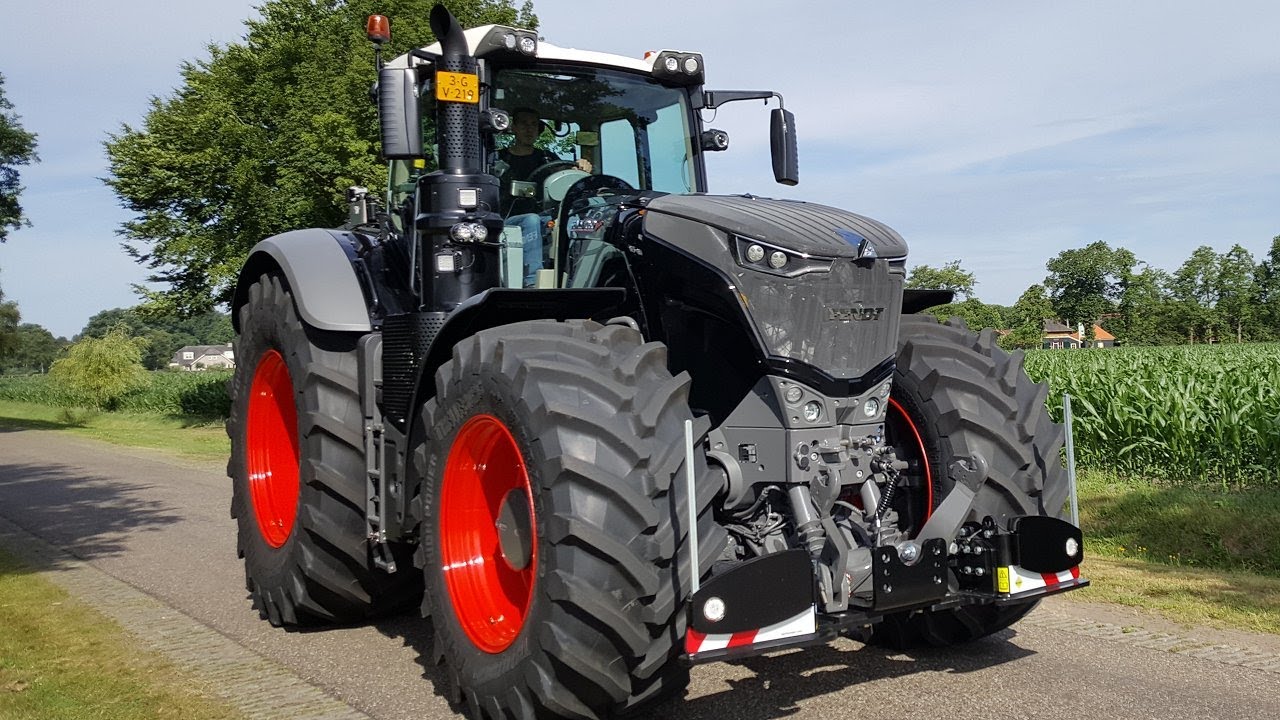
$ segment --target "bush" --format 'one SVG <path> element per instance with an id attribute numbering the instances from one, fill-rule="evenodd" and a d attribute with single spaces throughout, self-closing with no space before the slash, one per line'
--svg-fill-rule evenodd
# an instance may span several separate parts
<path id="1" fill-rule="evenodd" d="M 125 395 L 146 386 L 148 377 L 141 363 L 142 349 L 129 335 L 126 327 L 118 325 L 101 338 L 86 338 L 69 347 L 67 356 L 55 362 L 50 369 L 49 377 L 52 382 L 65 388 L 80 401 L 92 407 L 110 410 L 115 409 Z"/>

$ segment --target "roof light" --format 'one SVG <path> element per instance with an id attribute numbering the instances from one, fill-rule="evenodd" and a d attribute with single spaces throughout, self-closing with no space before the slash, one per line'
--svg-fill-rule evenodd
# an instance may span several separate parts
<path id="1" fill-rule="evenodd" d="M 655 77 L 669 84 L 688 86 L 703 83 L 704 64 L 702 56 L 696 53 L 690 53 L 665 50 L 656 54 L 653 60 L 653 73 Z"/>
<path id="2" fill-rule="evenodd" d="M 386 16 L 374 14 L 368 17 L 366 29 L 368 40 L 379 46 L 390 41 L 389 21 Z"/>
<path id="3" fill-rule="evenodd" d="M 528 35 L 520 37 L 519 46 L 521 52 L 527 55 L 534 55 L 536 51 L 536 39 Z"/>
<path id="4" fill-rule="evenodd" d="M 517 40 L 514 33 L 509 32 L 503 35 L 503 43 L 505 48 L 509 50 L 516 50 Z"/>

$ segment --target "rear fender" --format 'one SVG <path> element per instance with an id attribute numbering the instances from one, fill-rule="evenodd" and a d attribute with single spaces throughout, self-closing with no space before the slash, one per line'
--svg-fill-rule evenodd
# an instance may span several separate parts
<path id="1" fill-rule="evenodd" d="M 240 272 L 232 301 L 231 314 L 233 324 L 239 332 L 238 311 L 248 300 L 248 289 L 263 273 L 280 273 L 288 284 L 300 317 L 310 327 L 322 330 L 365 333 L 371 330 L 369 298 L 361 283 L 357 265 L 361 262 L 356 251 L 358 241 L 352 233 L 325 229 L 306 229 L 288 232 L 265 239 L 255 245 Z"/>

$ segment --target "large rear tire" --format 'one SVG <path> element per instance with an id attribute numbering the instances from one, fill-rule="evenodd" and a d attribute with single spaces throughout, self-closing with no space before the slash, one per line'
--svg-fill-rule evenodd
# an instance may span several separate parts
<path id="1" fill-rule="evenodd" d="M 300 626 L 354 621 L 413 604 L 420 596 L 420 576 L 412 570 L 409 551 L 402 549 L 401 571 L 391 575 L 373 567 L 365 532 L 365 466 L 355 336 L 309 330 L 298 318 L 290 292 L 276 276 L 264 275 L 249 288 L 248 301 L 240 310 L 240 332 L 236 346 L 237 369 L 231 384 L 232 411 L 226 425 L 232 448 L 228 471 L 233 483 L 231 513 L 238 525 L 237 550 L 245 562 L 246 586 L 258 611 L 274 625 Z"/>
<path id="2" fill-rule="evenodd" d="M 414 512 L 421 521 L 420 559 L 427 589 L 422 610 L 434 623 L 438 659 L 447 665 L 456 699 L 476 718 L 599 717 L 643 704 L 686 687 L 689 672 L 677 662 L 685 632 L 684 602 L 691 592 L 683 443 L 689 378 L 668 373 L 665 346 L 644 342 L 632 328 L 581 321 L 538 321 L 491 328 L 461 342 L 435 376 L 435 395 L 422 409 L 411 461 L 422 484 Z M 712 519 L 710 507 L 716 491 L 701 453 L 696 454 L 701 568 L 708 570 L 724 545 L 725 533 Z"/>
<path id="3" fill-rule="evenodd" d="M 992 515 L 1003 527 L 1008 518 L 1020 515 L 1060 515 L 1069 489 L 1059 452 L 1064 438 L 1062 426 L 1052 422 L 1044 406 L 1048 386 L 1034 383 L 1025 375 L 1022 352 L 1007 353 L 996 345 L 994 330 L 972 333 L 959 318 L 940 325 L 932 316 L 904 315 L 902 322 L 890 413 L 891 439 L 910 462 L 912 470 L 927 476 L 917 486 L 929 489 L 927 494 L 918 494 L 914 501 L 935 508 L 955 485 L 948 472 L 955 458 L 980 454 L 989 464 L 989 477 L 977 494 L 969 519 L 975 522 Z M 1035 608 L 1036 601 L 1008 606 L 976 605 L 936 612 L 924 611 L 891 614 L 873 628 L 872 642 L 899 648 L 927 645 L 944 646 L 976 640 L 1013 624 Z M 924 512 L 907 512 L 907 517 L 923 517 Z"/>

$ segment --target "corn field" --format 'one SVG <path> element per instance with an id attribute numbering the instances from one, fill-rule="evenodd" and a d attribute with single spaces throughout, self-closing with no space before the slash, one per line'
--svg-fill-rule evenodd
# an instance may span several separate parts
<path id="1" fill-rule="evenodd" d="M 1028 352 L 1025 362 L 1030 377 L 1050 383 L 1049 410 L 1056 420 L 1062 421 L 1062 394 L 1071 393 L 1077 463 L 1082 467 L 1112 470 L 1124 475 L 1154 478 L 1180 483 L 1238 486 L 1280 485 L 1280 344 L 1229 345 L 1099 349 L 1082 351 L 1044 350 Z"/>

